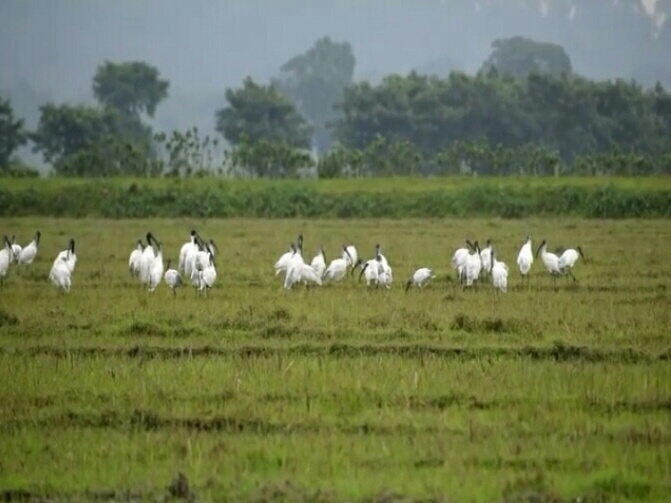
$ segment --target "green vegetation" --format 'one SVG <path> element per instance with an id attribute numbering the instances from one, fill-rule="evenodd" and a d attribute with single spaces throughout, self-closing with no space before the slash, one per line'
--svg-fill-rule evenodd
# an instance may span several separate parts
<path id="1" fill-rule="evenodd" d="M 500 219 L 422 220 L 126 220 L 2 218 L 2 230 L 25 243 L 38 227 L 43 234 L 37 261 L 19 272 L 13 267 L 0 297 L 0 432 L 0 486 L 4 498 L 158 500 L 167 494 L 193 496 L 200 501 L 402 501 L 393 494 L 407 494 L 409 501 L 553 501 L 665 502 L 671 489 L 669 410 L 671 406 L 670 275 L 663 250 L 668 243 L 668 223 L 654 220 Z M 395 283 L 391 291 L 368 291 L 354 278 L 317 290 L 284 291 L 271 266 L 299 231 L 305 234 L 305 252 L 310 257 L 322 243 L 330 260 L 344 241 L 353 241 L 366 258 L 379 240 L 394 270 Z M 165 258 L 174 260 L 191 227 L 219 244 L 219 278 L 208 300 L 185 288 L 174 301 L 164 284 L 150 297 L 127 273 L 127 257 L 136 239 L 151 229 L 164 244 Z M 496 295 L 487 283 L 465 292 L 451 279 L 450 256 L 465 238 L 493 239 L 499 258 L 511 266 L 509 294 Z M 520 243 L 529 231 L 537 242 L 547 237 L 551 248 L 581 245 L 587 258 L 574 268 L 580 283 L 560 280 L 555 288 L 539 261 L 534 264 L 530 288 L 521 288 L 514 264 Z M 60 294 L 45 280 L 52 261 L 72 235 L 77 239 L 78 260 L 71 295 Z M 403 281 L 419 266 L 434 267 L 439 277 L 423 291 L 403 292 Z"/>
<path id="2" fill-rule="evenodd" d="M 507 218 L 519 218 L 531 216 L 577 216 L 603 218 L 671 217 L 671 181 L 667 178 L 502 178 L 458 177 L 437 179 L 397 178 L 367 180 L 225 180 L 209 177 L 202 179 L 135 179 L 93 180 L 79 179 L 13 180 L 0 188 L 0 216 L 44 216 L 126 218 L 161 217 L 263 217 L 396 218 L 462 216 L 495 216 Z"/>

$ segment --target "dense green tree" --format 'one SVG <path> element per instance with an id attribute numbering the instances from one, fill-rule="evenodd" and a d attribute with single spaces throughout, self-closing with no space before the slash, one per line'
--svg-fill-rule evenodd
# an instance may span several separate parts
<path id="1" fill-rule="evenodd" d="M 671 97 L 660 85 L 654 90 L 645 90 L 636 84 L 622 81 L 596 82 L 577 77 L 533 73 L 522 79 L 499 75 L 482 73 L 474 77 L 454 72 L 446 79 L 432 78 L 412 73 L 407 76 L 391 75 L 376 86 L 363 82 L 346 87 L 340 106 L 343 115 L 335 124 L 334 133 L 343 146 L 365 150 L 382 136 L 390 145 L 405 140 L 420 150 L 425 160 L 461 141 L 471 144 L 482 142 L 490 149 L 500 145 L 503 150 L 533 144 L 558 154 L 565 160 L 589 153 L 610 151 L 615 145 L 623 150 L 660 155 L 671 150 Z M 432 168 L 454 172 L 475 162 L 470 152 L 471 162 L 444 157 Z M 491 169 L 505 172 L 508 168 L 503 163 Z"/>
<path id="2" fill-rule="evenodd" d="M 355 58 L 350 44 L 346 42 L 340 43 L 333 42 L 328 36 L 320 39 L 307 51 L 290 59 L 281 68 L 281 76 L 273 82 L 282 93 L 288 96 L 302 115 L 309 120 L 314 129 L 313 144 L 321 153 L 332 144 L 328 124 L 337 117 L 335 106 L 342 98 L 343 89 L 352 82 L 355 66 Z"/>
<path id="3" fill-rule="evenodd" d="M 21 119 L 15 119 L 12 107 L 10 101 L 0 98 L 0 170 L 6 169 L 9 165 L 13 155 L 17 148 L 26 143 L 27 136 L 24 127 L 24 121 Z"/>
<path id="4" fill-rule="evenodd" d="M 285 141 L 279 140 L 271 141 L 263 139 L 254 142 L 250 141 L 246 135 L 242 135 L 238 144 L 227 152 L 228 161 L 233 171 L 242 172 L 254 177 L 271 178 L 294 178 L 299 176 L 301 169 L 312 168 L 314 162 L 309 152 L 292 146 Z"/>
<path id="5" fill-rule="evenodd" d="M 571 61 L 567 53 L 561 46 L 550 43 L 538 42 L 520 36 L 504 39 L 497 39 L 492 44 L 493 51 L 480 70 L 487 73 L 493 70 L 500 75 L 510 75 L 516 77 L 524 77 L 532 73 L 550 74 L 555 76 L 570 75 L 572 71 Z"/>
<path id="6" fill-rule="evenodd" d="M 310 144 L 311 128 L 307 123 L 288 98 L 283 95 L 272 85 L 267 86 L 255 83 L 249 76 L 244 82 L 243 87 L 238 89 L 228 89 L 225 94 L 229 105 L 216 112 L 216 128 L 231 144 L 238 144 L 244 135 L 251 144 L 261 141 L 285 143 L 291 147 L 308 148 Z"/>
<path id="7" fill-rule="evenodd" d="M 37 130 L 30 135 L 35 152 L 41 152 L 45 161 L 53 166 L 56 173 L 71 176 L 106 176 L 114 174 L 131 174 L 135 175 L 154 174 L 155 168 L 150 160 L 149 143 L 143 140 L 138 140 L 125 132 L 126 122 L 124 117 L 117 111 L 107 108 L 98 108 L 81 105 L 75 106 L 47 103 L 40 108 L 41 115 Z"/>
<path id="8" fill-rule="evenodd" d="M 99 66 L 93 79 L 93 94 L 100 104 L 118 111 L 125 115 L 138 117 L 143 113 L 153 118 L 157 105 L 168 96 L 169 82 L 161 78 L 158 69 L 144 62 L 137 61 L 117 63 L 106 61 L 103 65 Z"/>

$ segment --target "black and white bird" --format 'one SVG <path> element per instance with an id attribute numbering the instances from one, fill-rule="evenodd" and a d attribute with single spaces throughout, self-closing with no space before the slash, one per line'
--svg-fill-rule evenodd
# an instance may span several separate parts
<path id="1" fill-rule="evenodd" d="M 527 235 L 526 239 L 519 251 L 517 259 L 517 264 L 523 279 L 526 278 L 528 281 L 530 271 L 534 261 L 534 256 L 532 246 L 532 239 L 531 235 Z"/>
<path id="2" fill-rule="evenodd" d="M 175 297 L 177 288 L 181 287 L 183 283 L 182 278 L 179 271 L 175 269 L 171 268 L 171 259 L 168 259 L 166 270 L 164 274 L 164 278 L 165 282 L 172 291 Z"/>
<path id="3" fill-rule="evenodd" d="M 128 267 L 131 276 L 135 277 L 139 277 L 140 271 L 140 264 L 144 249 L 144 246 L 141 240 L 138 240 L 135 249 L 133 249 L 129 256 Z"/>
<path id="4" fill-rule="evenodd" d="M 36 256 L 38 251 L 38 247 L 41 236 L 41 232 L 38 230 L 35 235 L 32 241 L 27 245 L 20 250 L 18 257 L 18 265 L 24 265 L 32 264 Z"/>
<path id="5" fill-rule="evenodd" d="M 0 291 L 2 291 L 4 284 L 4 280 L 8 272 L 9 266 L 13 260 L 13 256 L 12 246 L 7 237 L 8 236 L 4 236 L 3 241 L 3 246 L 0 250 Z"/>
<path id="6" fill-rule="evenodd" d="M 418 268 L 413 274 L 406 284 L 405 291 L 407 292 L 410 288 L 414 286 L 421 290 L 426 286 L 431 279 L 435 278 L 435 274 L 431 269 L 427 268 Z"/>
<path id="7" fill-rule="evenodd" d="M 578 281 L 573 274 L 572 269 L 580 257 L 585 261 L 586 260 L 581 247 L 577 245 L 576 249 L 568 249 L 563 252 L 559 257 L 559 268 L 562 274 L 568 274 L 574 281 Z"/>

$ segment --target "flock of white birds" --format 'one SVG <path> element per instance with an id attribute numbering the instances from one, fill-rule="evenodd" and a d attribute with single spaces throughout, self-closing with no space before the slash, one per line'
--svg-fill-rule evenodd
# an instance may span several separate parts
<path id="1" fill-rule="evenodd" d="M 217 277 L 215 257 L 218 250 L 213 240 L 203 240 L 196 231 L 192 229 L 189 240 L 180 248 L 178 268 L 171 268 L 171 259 L 164 268 L 162 245 L 150 231 L 146 236 L 146 246 L 140 239 L 130 254 L 128 265 L 130 274 L 153 293 L 163 279 L 175 296 L 177 289 L 185 284 L 185 277 L 199 294 L 208 292 L 213 286 Z M 392 269 L 379 244 L 375 245 L 374 257 L 365 261 L 359 258 L 356 247 L 351 244 L 342 247 L 341 254 L 327 265 L 325 252 L 322 246 L 309 264 L 303 258 L 303 237 L 301 233 L 286 253 L 281 255 L 274 266 L 276 275 L 284 275 L 283 288 L 290 289 L 297 284 L 322 286 L 326 283 L 337 283 L 360 267 L 359 280 L 364 279 L 367 287 L 378 287 L 391 288 L 393 277 Z M 451 266 L 456 272 L 458 281 L 466 287 L 471 287 L 489 277 L 496 291 L 504 293 L 507 289 L 509 268 L 506 264 L 498 260 L 491 240 L 487 240 L 485 248 L 481 249 L 477 241 L 466 240 L 467 246 L 456 250 L 451 260 Z M 517 264 L 523 279 L 528 280 L 534 260 L 539 254 L 545 268 L 555 281 L 558 276 L 565 276 L 577 281 L 571 270 L 580 258 L 585 259 L 581 247 L 566 249 L 560 255 L 547 251 L 547 243 L 544 239 L 534 254 L 530 234 L 518 252 Z M 5 235 L 4 245 L 0 252 L 0 291 L 3 287 L 10 264 L 15 262 L 18 267 L 30 265 L 37 255 L 41 232 L 37 231 L 32 241 L 23 247 L 16 243 L 15 237 L 10 241 Z M 56 255 L 49 276 L 50 281 L 64 292 L 70 291 L 77 258 L 74 239 L 70 239 L 68 247 Z M 405 285 L 406 291 L 413 287 L 422 289 L 436 276 L 433 270 L 423 266 L 415 271 Z"/>
<path id="2" fill-rule="evenodd" d="M 290 249 L 281 256 L 275 264 L 276 275 L 284 273 L 284 289 L 290 289 L 297 283 L 320 285 L 340 281 L 346 276 L 348 269 L 352 275 L 356 269 L 360 267 L 359 278 L 365 278 L 366 286 L 391 288 L 393 277 L 392 269 L 386 257 L 382 254 L 380 244 L 376 244 L 374 255 L 371 259 L 365 261 L 359 258 L 356 247 L 351 244 L 342 246 L 341 256 L 331 261 L 327 267 L 324 249 L 320 248 L 309 264 L 303 259 L 303 236 L 299 235 L 296 244 L 290 243 Z M 486 247 L 481 249 L 477 241 L 466 240 L 467 247 L 457 249 L 451 260 L 451 266 L 456 272 L 458 281 L 466 287 L 472 287 L 485 278 L 490 278 L 496 291 L 504 294 L 507 290 L 509 268 L 504 262 L 497 260 L 496 253 L 491 240 L 487 240 Z M 580 245 L 575 249 L 567 249 L 558 255 L 547 250 L 547 242 L 543 240 L 534 255 L 530 234 L 518 253 L 517 262 L 522 277 L 528 279 L 535 258 L 540 254 L 543 264 L 554 280 L 559 276 L 567 276 L 577 281 L 571 270 L 580 257 L 585 258 Z M 416 270 L 405 284 L 406 291 L 413 287 L 422 289 L 436 276 L 433 270 L 427 267 L 423 267 Z"/>

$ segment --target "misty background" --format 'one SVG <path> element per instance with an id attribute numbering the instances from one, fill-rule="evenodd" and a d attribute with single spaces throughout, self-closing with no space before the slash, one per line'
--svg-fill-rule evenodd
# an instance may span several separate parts
<path id="1" fill-rule="evenodd" d="M 446 77 L 453 69 L 475 74 L 491 52 L 491 43 L 496 39 L 519 35 L 565 47 L 576 73 L 592 79 L 633 79 L 649 87 L 660 81 L 667 89 L 671 86 L 671 0 L 416 0 L 290 0 L 278 1 L 244 0 L 219 1 L 139 0 L 91 1 L 3 0 L 0 5 L 0 95 L 10 99 L 17 116 L 25 119 L 28 129 L 37 126 L 40 106 L 47 101 L 94 104 L 91 81 L 97 67 L 107 60 L 116 62 L 138 60 L 154 65 L 170 83 L 169 96 L 160 106 L 151 124 L 155 130 L 185 130 L 195 125 L 206 134 L 214 134 L 214 111 L 225 105 L 225 89 L 240 86 L 247 75 L 260 82 L 269 82 L 286 61 L 310 48 L 316 40 L 327 35 L 336 42 L 350 42 L 356 58 L 355 81 L 366 80 L 376 83 L 390 73 L 406 74 L 411 70 Z M 40 156 L 23 147 L 18 154 L 31 164 L 44 165 Z"/>

